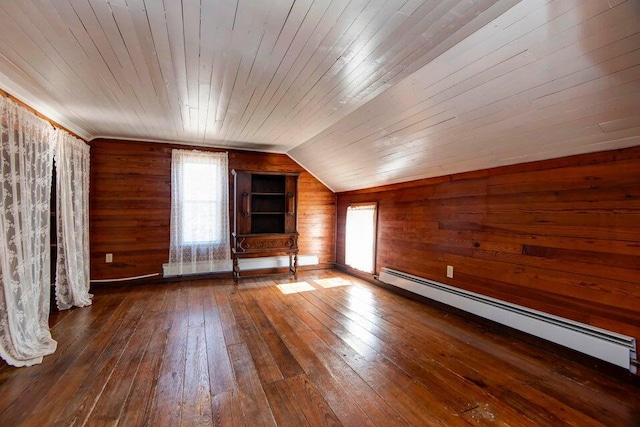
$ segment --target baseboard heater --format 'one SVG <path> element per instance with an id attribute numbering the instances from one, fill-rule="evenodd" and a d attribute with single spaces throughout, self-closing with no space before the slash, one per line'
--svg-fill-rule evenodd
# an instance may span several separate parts
<path id="1" fill-rule="evenodd" d="M 225 272 L 231 272 L 232 268 L 232 260 L 216 261 L 212 265 L 206 262 L 196 263 L 188 268 L 183 268 L 182 273 L 179 268 L 167 263 L 163 265 L 163 277 L 173 277 L 185 275 Z M 247 258 L 239 260 L 239 266 L 242 271 L 277 268 L 288 268 L 289 264 L 289 256 L 272 256 L 270 257 Z M 319 264 L 319 260 L 317 255 L 298 255 L 298 266 L 310 266 Z"/>
<path id="2" fill-rule="evenodd" d="M 380 281 L 445 304 L 564 346 L 624 368 L 635 374 L 637 369 L 636 339 L 592 326 L 475 293 L 388 268 L 383 268 L 379 277 Z"/>

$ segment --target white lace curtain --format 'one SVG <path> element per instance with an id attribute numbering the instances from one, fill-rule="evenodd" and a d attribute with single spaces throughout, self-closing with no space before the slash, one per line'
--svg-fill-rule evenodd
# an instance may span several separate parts
<path id="1" fill-rule="evenodd" d="M 0 169 L 0 198 L 2 205 L 0 212 L 0 279 L 2 286 L 0 294 L 0 355 L 10 364 L 16 366 L 28 366 L 42 362 L 43 356 L 53 353 L 58 345 L 51 337 L 48 324 L 50 297 L 50 248 L 49 244 L 50 194 L 52 182 L 53 140 L 54 130 L 51 125 L 3 97 L 0 101 L 1 152 Z"/>
<path id="2" fill-rule="evenodd" d="M 55 351 L 57 344 L 51 337 L 48 322 L 50 307 L 51 261 L 50 238 L 52 170 L 55 155 L 57 168 L 57 237 L 56 298 L 59 309 L 90 305 L 89 280 L 88 200 L 89 188 L 89 146 L 63 131 L 53 128 L 50 124 L 5 98 L 0 98 L 0 201 L 0 356 L 12 366 L 28 366 L 42 362 L 42 357 Z"/>
<path id="3" fill-rule="evenodd" d="M 56 165 L 57 229 L 56 294 L 57 307 L 62 310 L 74 306 L 81 307 L 91 305 L 89 266 L 90 266 L 89 253 L 89 171 L 90 149 L 87 144 L 63 131 L 58 131 L 56 135 L 56 146 L 55 161 Z"/>
<path id="4" fill-rule="evenodd" d="M 222 271 L 231 270 L 229 235 L 228 168 L 228 160 L 227 153 L 206 152 L 193 150 L 172 150 L 171 212 L 170 235 L 169 274 L 176 275 Z"/>

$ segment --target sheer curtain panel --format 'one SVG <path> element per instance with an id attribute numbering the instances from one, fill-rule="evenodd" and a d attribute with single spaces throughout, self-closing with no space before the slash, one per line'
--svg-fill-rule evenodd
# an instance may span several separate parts
<path id="1" fill-rule="evenodd" d="M 53 129 L 51 125 L 3 97 L 0 101 L 1 152 L 0 167 L 0 279 L 2 287 L 0 294 L 0 355 L 9 364 L 15 366 L 28 366 L 42 362 L 42 357 L 55 351 L 57 344 L 51 337 L 48 324 L 50 297 L 50 195 L 52 182 L 53 140 Z"/>
<path id="2" fill-rule="evenodd" d="M 56 165 L 57 227 L 56 299 L 57 307 L 62 310 L 74 306 L 81 307 L 91 305 L 89 266 L 89 175 L 90 148 L 87 144 L 63 131 L 57 129 L 55 159 Z"/>
<path id="3" fill-rule="evenodd" d="M 172 150 L 171 212 L 170 235 L 170 254 L 167 275 L 178 275 L 231 270 L 229 234 L 228 169 L 228 160 L 227 153 L 207 152 L 192 150 Z"/>

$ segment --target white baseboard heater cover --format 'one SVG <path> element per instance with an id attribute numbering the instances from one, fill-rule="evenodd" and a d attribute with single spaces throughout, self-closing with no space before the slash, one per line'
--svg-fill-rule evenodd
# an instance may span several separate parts
<path id="1" fill-rule="evenodd" d="M 627 369 L 635 374 L 637 370 L 636 339 L 631 337 L 521 306 L 454 287 L 388 268 L 383 268 L 378 280 L 451 306 L 561 345 Z"/>
<path id="2" fill-rule="evenodd" d="M 183 275 L 212 273 L 225 272 L 231 272 L 232 268 L 232 260 L 225 260 L 214 263 L 213 267 L 208 263 L 196 263 L 192 265 L 190 269 L 183 269 L 182 273 L 177 267 L 174 267 L 167 263 L 163 265 L 163 277 L 174 277 Z M 244 271 L 251 270 L 274 268 L 287 268 L 289 265 L 289 256 L 273 256 L 269 257 L 245 258 L 239 260 L 239 268 Z M 298 255 L 298 266 L 310 266 L 319 264 L 319 259 L 317 255 Z"/>

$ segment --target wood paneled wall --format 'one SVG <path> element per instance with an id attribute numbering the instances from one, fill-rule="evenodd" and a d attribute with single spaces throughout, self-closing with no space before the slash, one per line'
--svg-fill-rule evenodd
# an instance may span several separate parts
<path id="1" fill-rule="evenodd" d="M 486 170 L 352 192 L 338 193 L 337 264 L 344 264 L 344 239 L 346 210 L 349 203 L 377 201 L 379 208 L 376 271 L 389 267 L 550 313 L 640 338 L 640 146 L 629 149 L 589 154 Z M 454 279 L 446 278 L 446 265 L 454 265 Z"/>
<path id="2" fill-rule="evenodd" d="M 173 148 L 186 149 L 191 148 L 204 150 L 204 148 L 146 142 L 125 141 L 100 139 L 91 141 L 90 233 L 91 263 L 91 280 L 116 279 L 162 272 L 162 264 L 168 261 L 169 244 L 171 173 L 171 152 Z M 317 254 L 322 267 L 332 265 L 335 258 L 335 195 L 326 187 L 286 155 L 241 151 L 227 150 L 229 154 L 229 169 L 302 172 L 299 179 L 298 222 L 300 254 Z M 113 253 L 113 263 L 105 263 L 105 253 Z M 233 204 L 233 181 L 230 174 L 230 204 Z"/>

